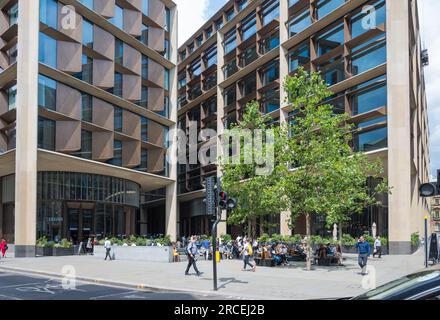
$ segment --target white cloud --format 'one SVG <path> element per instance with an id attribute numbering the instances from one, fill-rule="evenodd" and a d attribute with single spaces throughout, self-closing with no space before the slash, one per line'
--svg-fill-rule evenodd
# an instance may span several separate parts
<path id="1" fill-rule="evenodd" d="M 426 47 L 429 51 L 430 61 L 430 65 L 425 70 L 426 86 L 428 102 L 429 113 L 431 153 L 431 167 L 435 176 L 436 174 L 436 169 L 440 169 L 440 38 L 437 36 L 440 29 L 440 20 L 437 15 L 440 11 L 440 1 L 436 0 L 424 0 L 420 2 L 420 22 L 422 30 L 422 34 Z"/>
<path id="2" fill-rule="evenodd" d="M 178 38 L 179 42 L 179 46 L 186 42 L 207 20 L 206 13 L 208 9 L 209 5 L 209 0 L 173 0 L 177 4 L 178 12 L 178 25 L 179 33 Z"/>

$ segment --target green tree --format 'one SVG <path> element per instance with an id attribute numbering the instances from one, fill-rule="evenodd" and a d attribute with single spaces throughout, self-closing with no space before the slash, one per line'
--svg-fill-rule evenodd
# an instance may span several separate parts
<path id="1" fill-rule="evenodd" d="M 311 259 L 312 255 L 310 242 L 311 232 L 311 215 L 325 215 L 328 226 L 350 220 L 350 215 L 362 212 L 366 207 L 377 203 L 376 194 L 389 190 L 385 180 L 372 192 L 368 189 L 367 181 L 369 177 L 380 179 L 383 169 L 380 161 L 372 161 L 363 153 L 353 151 L 350 145 L 355 127 L 350 123 L 348 114 L 338 115 L 334 113 L 331 106 L 322 102 L 332 94 L 318 72 L 309 73 L 300 68 L 298 72 L 294 77 L 287 77 L 284 85 L 287 95 L 287 101 L 296 115 L 290 129 L 292 138 L 288 140 L 287 152 L 293 167 L 292 173 L 282 180 L 284 188 L 289 198 L 293 222 L 300 215 L 305 215 L 308 244 L 307 270 L 311 270 Z"/>
<path id="2" fill-rule="evenodd" d="M 247 105 L 243 115 L 243 119 L 239 124 L 232 127 L 230 131 L 225 133 L 224 138 L 226 152 L 235 144 L 230 138 L 236 134 L 239 138 L 240 150 L 235 152 L 235 156 L 230 159 L 229 163 L 222 162 L 222 188 L 232 197 L 237 198 L 238 206 L 228 217 L 228 223 L 239 225 L 248 224 L 248 235 L 254 239 L 256 235 L 256 221 L 259 217 L 260 223 L 265 216 L 278 214 L 289 209 L 289 202 L 284 199 L 285 193 L 280 182 L 288 173 L 286 161 L 282 159 L 283 155 L 281 151 L 286 139 L 287 135 L 281 128 L 273 127 L 268 124 L 271 118 L 260 114 L 258 103 L 252 102 Z M 267 138 L 269 131 L 273 134 L 273 143 L 262 143 L 260 151 L 255 144 L 258 139 L 251 141 L 246 138 L 253 137 L 259 129 L 262 136 Z M 268 159 L 264 160 L 264 155 L 269 155 Z M 247 156 L 251 161 L 245 161 Z M 239 161 L 233 162 L 234 159 Z"/>

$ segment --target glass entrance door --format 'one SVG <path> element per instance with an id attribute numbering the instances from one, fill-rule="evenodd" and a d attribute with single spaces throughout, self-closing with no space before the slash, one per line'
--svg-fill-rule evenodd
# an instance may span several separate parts
<path id="1" fill-rule="evenodd" d="M 68 233 L 69 239 L 67 240 L 71 240 L 74 244 L 77 244 L 79 239 L 78 240 L 79 234 L 79 215 L 80 209 L 73 208 L 69 208 L 68 211 Z"/>

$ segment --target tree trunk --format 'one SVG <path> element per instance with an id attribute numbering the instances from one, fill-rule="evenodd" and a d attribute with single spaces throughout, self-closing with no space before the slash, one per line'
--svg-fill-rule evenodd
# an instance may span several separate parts
<path id="1" fill-rule="evenodd" d="M 311 271 L 312 269 L 312 257 L 313 259 L 311 244 L 311 217 L 310 213 L 307 213 L 306 216 L 306 230 L 307 244 L 306 242 L 307 250 L 307 271 Z"/>
<path id="2" fill-rule="evenodd" d="M 257 230 L 257 218 L 253 218 L 252 223 L 252 230 L 251 239 L 255 239 L 256 238 Z"/>
<path id="3" fill-rule="evenodd" d="M 252 229 L 252 219 L 250 219 L 249 218 L 248 223 L 247 238 L 251 237 Z"/>
<path id="4" fill-rule="evenodd" d="M 264 233 L 264 220 L 263 222 L 264 218 L 262 217 L 260 217 L 259 224 L 260 234 L 260 238 Z"/>

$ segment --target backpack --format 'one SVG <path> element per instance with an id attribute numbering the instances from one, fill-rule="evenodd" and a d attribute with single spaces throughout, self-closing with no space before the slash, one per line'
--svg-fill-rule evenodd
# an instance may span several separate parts
<path id="1" fill-rule="evenodd" d="M 252 256 L 253 254 L 253 250 L 251 245 L 249 243 L 248 245 L 248 249 L 247 247 L 248 254 Z"/>

